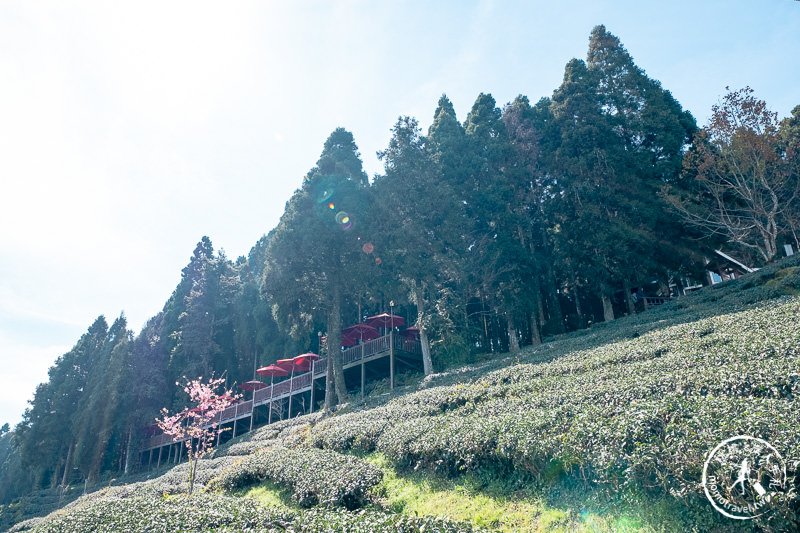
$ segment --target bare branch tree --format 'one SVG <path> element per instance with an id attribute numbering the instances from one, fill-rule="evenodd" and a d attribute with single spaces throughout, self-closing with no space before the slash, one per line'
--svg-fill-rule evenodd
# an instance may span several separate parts
<path id="1" fill-rule="evenodd" d="M 721 236 L 731 243 L 756 251 L 766 263 L 776 258 L 778 235 L 785 230 L 786 211 L 797 198 L 796 176 L 793 180 L 790 170 L 778 147 L 778 116 L 767 109 L 765 102 L 754 98 L 752 89 L 747 87 L 736 91 L 728 91 L 721 103 L 712 107 L 712 116 L 708 125 L 695 139 L 693 148 L 686 154 L 684 161 L 686 171 L 694 174 L 697 187 L 693 198 L 668 193 L 669 201 L 684 217 L 687 222 L 699 228 L 711 236 Z"/>

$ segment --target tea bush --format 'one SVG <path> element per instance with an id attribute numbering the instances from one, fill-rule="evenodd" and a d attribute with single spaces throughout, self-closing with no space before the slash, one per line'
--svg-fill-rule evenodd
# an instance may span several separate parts
<path id="1" fill-rule="evenodd" d="M 184 532 L 262 531 L 266 533 L 284 531 L 293 518 L 291 515 L 263 507 L 251 500 L 218 495 L 193 494 L 192 496 L 164 497 L 153 495 L 123 499 L 110 497 L 94 499 L 79 507 L 53 515 L 49 520 L 29 523 L 31 531 L 35 533 L 132 533 L 179 531 Z M 13 531 L 28 531 L 28 529 L 16 529 Z"/>
<path id="2" fill-rule="evenodd" d="M 224 471 L 209 484 L 209 488 L 231 490 L 237 489 L 266 480 L 271 480 L 291 489 L 293 499 L 301 506 L 308 507 L 318 504 L 327 506 L 338 505 L 353 509 L 362 504 L 370 488 L 381 482 L 382 474 L 380 469 L 355 457 L 343 455 L 331 450 L 322 450 L 315 448 L 290 448 L 278 445 L 274 445 L 257 452 L 239 461 Z"/>
<path id="3" fill-rule="evenodd" d="M 427 517 L 410 517 L 371 509 L 351 512 L 339 509 L 322 509 L 316 508 L 300 514 L 292 525 L 287 528 L 287 533 L 322 533 L 337 532 L 360 533 L 479 533 L 483 530 L 464 523 L 452 521 L 445 518 Z"/>
<path id="4" fill-rule="evenodd" d="M 154 479 L 128 478 L 135 483 L 107 488 L 80 498 L 47 518 L 20 523 L 14 531 L 318 531 L 471 531 L 470 526 L 431 517 L 410 517 L 388 513 L 365 503 L 382 477 L 381 469 L 356 457 L 363 452 L 378 452 L 400 467 L 457 475 L 463 471 L 521 480 L 526 491 L 543 495 L 557 489 L 557 480 L 584 485 L 586 490 L 623 498 L 642 493 L 684 503 L 689 522 L 697 524 L 698 531 L 731 526 L 705 500 L 700 483 L 705 456 L 717 443 L 737 434 L 763 437 L 779 450 L 791 468 L 800 462 L 800 336 L 800 260 L 799 256 L 768 267 L 739 280 L 708 288 L 644 313 L 574 333 L 523 351 L 425 377 L 417 392 L 384 394 L 366 399 L 363 410 L 351 404 L 346 413 L 309 415 L 276 423 L 235 438 L 198 463 L 197 481 L 211 489 L 235 490 L 267 479 L 289 489 L 300 508 L 277 510 L 261 507 L 249 499 L 208 492 L 186 499 L 187 464 L 179 465 Z M 756 524 L 764 530 L 797 530 L 800 504 L 791 492 L 768 524 Z"/>
<path id="5" fill-rule="evenodd" d="M 127 499 L 104 498 L 92 501 L 83 506 L 54 516 L 46 521 L 28 522 L 29 528 L 15 530 L 35 533 L 159 533 L 177 531 L 189 533 L 198 532 L 230 533 L 249 531 L 264 533 L 326 533 L 334 531 L 345 531 L 355 533 L 477 533 L 483 531 L 470 525 L 441 518 L 427 517 L 407 517 L 374 509 L 351 512 L 343 509 L 317 508 L 301 512 L 279 511 L 261 506 L 252 500 L 218 495 L 194 494 L 186 496 L 164 498 L 152 496 Z"/>
<path id="6" fill-rule="evenodd" d="M 520 363 L 490 372 L 470 383 L 432 388 L 391 401 L 383 407 L 324 420 L 311 429 L 309 441 L 317 446 L 338 450 L 380 451 L 400 464 L 455 473 L 465 470 L 488 468 L 522 470 L 541 480 L 554 464 L 590 483 L 616 490 L 633 484 L 681 497 L 701 493 L 700 474 L 706 453 L 722 440 L 738 434 L 757 435 L 775 444 L 792 462 L 800 458 L 800 407 L 796 400 L 800 391 L 800 329 L 796 324 L 800 307 L 798 299 L 787 299 L 733 314 L 709 317 L 699 321 L 656 328 L 633 339 L 578 351 L 540 363 Z"/>

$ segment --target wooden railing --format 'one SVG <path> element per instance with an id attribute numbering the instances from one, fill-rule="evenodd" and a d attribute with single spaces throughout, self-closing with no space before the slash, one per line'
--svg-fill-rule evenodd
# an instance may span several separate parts
<path id="1" fill-rule="evenodd" d="M 312 371 L 291 377 L 281 382 L 263 388 L 254 392 L 253 399 L 232 405 L 219 413 L 210 421 L 206 427 L 228 423 L 238 419 L 251 416 L 253 408 L 288 396 L 297 392 L 309 389 L 312 383 Z M 390 339 L 393 344 L 395 350 L 415 354 L 421 353 L 420 343 L 418 339 L 410 339 L 394 335 L 386 335 L 347 349 L 342 352 L 343 365 L 348 365 L 390 351 Z M 144 451 L 173 443 L 172 437 L 163 433 L 152 437 L 145 444 Z M 327 369 L 327 359 L 321 359 L 314 363 L 313 372 L 314 378 L 324 375 Z"/>
<path id="2" fill-rule="evenodd" d="M 661 305 L 669 301 L 671 299 L 667 297 L 654 297 L 648 296 L 643 298 L 645 307 L 649 307 L 654 306 Z"/>
<path id="3" fill-rule="evenodd" d="M 359 345 L 348 348 L 342 352 L 342 360 L 344 366 L 354 362 L 370 357 L 376 354 L 389 351 L 389 342 L 390 336 L 386 335 L 378 338 L 367 341 Z"/>
<path id="4" fill-rule="evenodd" d="M 421 355 L 422 351 L 421 348 L 421 344 L 419 340 L 415 338 L 413 339 L 397 336 L 394 339 L 395 349 L 401 351 L 417 355 Z"/>
<path id="5" fill-rule="evenodd" d="M 343 365 L 347 365 L 382 353 L 388 353 L 390 350 L 390 339 L 394 347 L 394 350 L 415 354 L 421 354 L 421 347 L 418 339 L 405 338 L 398 335 L 388 335 L 367 341 L 362 344 L 349 348 L 342 353 L 343 361 Z"/>

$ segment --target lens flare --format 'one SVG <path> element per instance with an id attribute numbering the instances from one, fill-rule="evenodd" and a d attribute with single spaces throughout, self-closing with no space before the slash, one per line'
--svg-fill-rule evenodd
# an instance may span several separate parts
<path id="1" fill-rule="evenodd" d="M 378 265 L 379 265 L 383 262 L 382 261 L 380 257 L 376 257 L 375 259 L 375 263 Z"/>
<path id="2" fill-rule="evenodd" d="M 351 229 L 352 223 L 348 213 L 341 211 L 336 214 L 335 220 L 344 231 Z"/>
<path id="3" fill-rule="evenodd" d="M 362 247 L 362 251 L 366 254 L 370 254 L 373 252 L 374 248 L 373 244 L 369 242 L 366 242 Z"/>
<path id="4" fill-rule="evenodd" d="M 331 202 L 328 204 L 328 208 L 331 210 L 334 210 L 335 208 L 335 206 L 333 202 Z"/>

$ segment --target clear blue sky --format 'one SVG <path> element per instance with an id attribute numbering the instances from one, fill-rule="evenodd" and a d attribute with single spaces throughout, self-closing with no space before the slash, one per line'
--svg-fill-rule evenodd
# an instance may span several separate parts
<path id="1" fill-rule="evenodd" d="M 749 86 L 783 117 L 800 101 L 800 1 L 786 0 L 636 2 L 632 1 L 456 1 L 112 2 L 0 1 L 0 314 L 0 422 L 17 423 L 38 382 L 47 380 L 47 369 L 102 313 L 111 321 L 123 310 L 135 332 L 160 309 L 176 285 L 197 241 L 206 234 L 232 258 L 243 254 L 277 222 L 290 195 L 316 161 L 326 136 L 339 125 L 353 132 L 370 176 L 381 170 L 374 152 L 385 148 L 398 115 L 413 115 L 427 129 L 440 94 L 447 93 L 462 120 L 480 92 L 491 92 L 500 106 L 522 92 L 533 101 L 551 94 L 561 81 L 564 66 L 571 57 L 585 57 L 591 27 L 602 23 L 622 41 L 640 67 L 663 84 L 703 124 L 726 87 Z"/>

